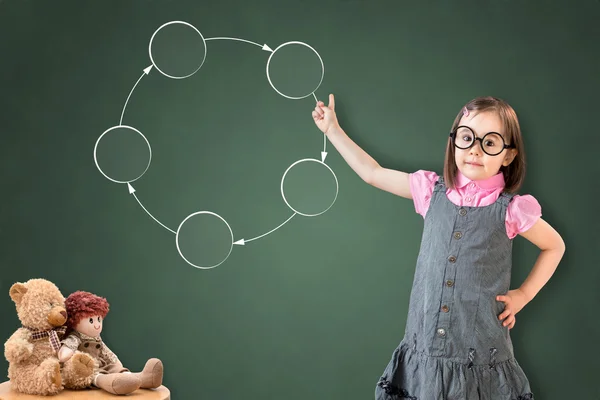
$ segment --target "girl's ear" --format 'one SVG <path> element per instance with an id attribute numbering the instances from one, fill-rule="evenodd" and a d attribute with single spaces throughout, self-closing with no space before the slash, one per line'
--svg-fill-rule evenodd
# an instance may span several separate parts
<path id="1" fill-rule="evenodd" d="M 515 149 L 509 149 L 509 150 L 505 156 L 505 157 L 502 164 L 504 166 L 508 166 L 514 159 L 518 153 L 519 152 Z"/>

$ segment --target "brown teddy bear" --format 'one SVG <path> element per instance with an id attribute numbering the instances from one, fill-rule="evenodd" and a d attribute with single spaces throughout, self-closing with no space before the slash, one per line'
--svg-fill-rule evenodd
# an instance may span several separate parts
<path id="1" fill-rule="evenodd" d="M 32 279 L 24 283 L 16 283 L 9 289 L 9 294 L 16 306 L 17 313 L 22 325 L 5 343 L 5 357 L 9 363 L 8 375 L 13 389 L 22 393 L 41 395 L 51 395 L 59 393 L 63 388 L 61 368 L 57 355 L 60 345 L 60 341 L 65 332 L 64 324 L 67 320 L 67 315 L 65 307 L 65 299 L 55 284 L 45 279 Z M 91 379 L 94 363 L 90 356 L 82 353 L 70 359 L 63 367 L 63 371 L 69 371 L 82 379 Z"/>
<path id="2" fill-rule="evenodd" d="M 87 387 L 98 387 L 112 394 L 123 395 L 131 393 L 140 388 L 157 388 L 162 384 L 163 372 L 163 364 L 159 359 L 153 358 L 147 361 L 142 372 L 132 373 L 129 369 L 125 368 L 119 359 L 102 340 L 100 334 L 102 330 L 104 320 L 109 310 L 109 304 L 106 299 L 85 291 L 77 291 L 67 297 L 65 304 L 68 315 L 67 326 L 67 336 L 61 341 L 62 345 L 58 354 L 59 360 L 67 362 L 82 352 L 91 355 L 96 363 L 92 381 L 85 381 L 73 379 L 70 374 L 62 374 L 65 378 L 65 387 L 73 389 L 83 389 Z"/>

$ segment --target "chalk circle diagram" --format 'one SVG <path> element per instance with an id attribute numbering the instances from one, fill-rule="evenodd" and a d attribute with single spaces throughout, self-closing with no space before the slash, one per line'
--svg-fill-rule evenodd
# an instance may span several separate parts
<path id="1" fill-rule="evenodd" d="M 223 217 L 213 212 L 204 210 L 191 213 L 181 222 L 176 230 L 169 228 L 152 215 L 144 206 L 136 194 L 132 183 L 142 177 L 149 169 L 152 158 L 152 151 L 150 143 L 143 133 L 134 127 L 122 124 L 126 107 L 135 89 L 142 79 L 154 69 L 168 79 L 184 79 L 192 77 L 201 69 L 207 54 L 207 42 L 223 40 L 237 41 L 257 46 L 269 54 L 266 64 L 266 78 L 272 89 L 287 99 L 298 100 L 311 96 L 318 102 L 315 92 L 321 84 L 324 76 L 324 65 L 321 57 L 314 48 L 303 42 L 292 41 L 281 44 L 273 50 L 266 44 L 261 44 L 244 39 L 229 37 L 213 37 L 205 38 L 199 30 L 191 24 L 183 21 L 170 21 L 160 26 L 151 37 L 148 48 L 151 65 L 145 68 L 129 93 L 125 102 L 118 125 L 110 127 L 99 136 L 94 147 L 94 159 L 96 167 L 105 178 L 115 183 L 126 184 L 130 195 L 134 197 L 145 212 L 157 223 L 175 235 L 177 250 L 182 259 L 190 265 L 199 269 L 211 269 L 224 263 L 232 253 L 234 245 L 243 246 L 247 243 L 264 237 L 284 225 L 297 215 L 312 217 L 321 215 L 332 207 L 337 198 L 339 187 L 337 177 L 331 168 L 325 163 L 327 138 L 323 134 L 323 145 L 320 159 L 306 158 L 296 161 L 287 168 L 281 177 L 281 191 L 282 199 L 292 212 L 291 216 L 278 226 L 264 233 L 249 239 L 235 239 L 232 228 Z M 335 182 L 335 191 L 331 190 L 331 201 L 319 210 L 303 210 L 286 196 L 284 185 L 291 172 L 301 165 L 324 168 L 326 174 L 330 174 L 330 182 Z M 299 50 L 307 52 L 318 60 L 315 64 L 320 70 L 318 81 L 313 79 L 309 88 L 302 93 L 282 88 L 271 70 L 273 64 L 277 62 L 278 52 Z M 189 238 L 194 229 L 194 224 L 207 224 L 219 232 L 219 236 L 210 242 L 221 241 L 220 253 L 210 259 L 198 259 L 187 253 L 182 243 L 198 241 L 195 237 Z M 174 33 L 185 36 L 187 43 L 197 50 L 197 55 L 192 57 L 194 65 L 183 68 L 179 65 L 170 65 L 157 55 L 157 47 Z M 98 156 L 108 152 L 118 155 L 112 157 Z M 174 54 L 170 53 L 168 59 Z M 135 154 L 130 154 L 133 149 Z"/>

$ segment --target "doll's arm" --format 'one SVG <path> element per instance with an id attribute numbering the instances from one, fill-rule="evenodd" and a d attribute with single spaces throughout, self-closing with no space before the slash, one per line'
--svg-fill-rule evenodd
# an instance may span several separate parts
<path id="1" fill-rule="evenodd" d="M 58 358 L 60 362 L 65 362 L 69 360 L 73 355 L 75 351 L 71 349 L 65 345 L 62 345 L 58 353 Z"/>
<path id="2" fill-rule="evenodd" d="M 71 334 L 61 341 L 62 345 L 58 353 L 58 357 L 60 362 L 65 362 L 71 358 L 79 346 L 81 342 L 80 338 L 73 334 Z"/>
<path id="3" fill-rule="evenodd" d="M 11 363 L 16 363 L 24 361 L 33 354 L 34 345 L 30 342 L 31 334 L 26 328 L 20 328 L 5 342 L 4 349 L 4 354 L 6 359 Z"/>

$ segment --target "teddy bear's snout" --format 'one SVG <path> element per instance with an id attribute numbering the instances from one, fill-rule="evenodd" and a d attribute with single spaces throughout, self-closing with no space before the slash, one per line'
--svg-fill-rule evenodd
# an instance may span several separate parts
<path id="1" fill-rule="evenodd" d="M 47 319 L 50 324 L 54 326 L 61 326 L 66 322 L 67 318 L 67 313 L 65 309 L 61 307 L 54 307 L 50 312 Z"/>

